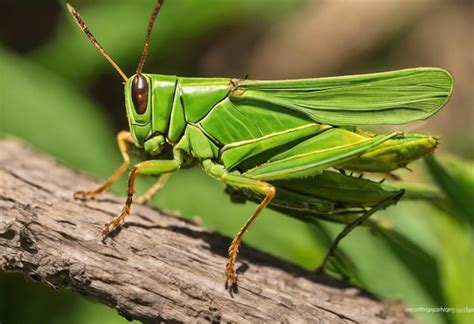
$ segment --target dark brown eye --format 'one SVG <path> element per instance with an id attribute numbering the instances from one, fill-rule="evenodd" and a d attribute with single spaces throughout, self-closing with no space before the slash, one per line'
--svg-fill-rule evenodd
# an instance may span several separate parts
<path id="1" fill-rule="evenodd" d="M 132 98 L 135 110 L 138 114 L 144 114 L 147 108 L 148 94 L 148 86 L 146 78 L 142 75 L 136 75 L 132 82 Z"/>

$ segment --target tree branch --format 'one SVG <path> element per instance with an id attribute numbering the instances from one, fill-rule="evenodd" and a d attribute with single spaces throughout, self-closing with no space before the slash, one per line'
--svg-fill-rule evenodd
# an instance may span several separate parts
<path id="1" fill-rule="evenodd" d="M 41 280 L 54 287 L 68 287 L 81 294 L 93 297 L 115 309 L 126 318 L 150 322 L 170 321 L 251 322 L 331 322 L 336 323 L 359 322 L 396 323 L 412 321 L 403 311 L 403 305 L 395 302 L 380 301 L 357 289 L 331 278 L 314 274 L 247 247 L 243 249 L 239 262 L 247 265 L 247 271 L 240 275 L 239 290 L 232 295 L 224 289 L 226 252 L 230 239 L 209 232 L 194 224 L 145 206 L 135 205 L 119 234 L 102 242 L 100 235 L 101 226 L 120 210 L 124 199 L 107 193 L 96 201 L 75 201 L 71 196 L 75 189 L 93 187 L 98 184 L 89 178 L 62 166 L 16 141 L 4 140 L 0 142 L 0 265 L 4 270 L 21 272 L 35 280 Z"/>

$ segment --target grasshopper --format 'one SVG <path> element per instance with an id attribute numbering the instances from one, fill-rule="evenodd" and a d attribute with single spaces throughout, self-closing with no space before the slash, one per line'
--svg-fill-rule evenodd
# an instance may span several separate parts
<path id="1" fill-rule="evenodd" d="M 347 224 L 331 246 L 321 266 L 325 266 L 340 240 L 374 213 L 400 200 L 405 190 L 367 179 L 353 177 L 345 171 L 389 173 L 433 152 L 439 141 L 435 137 L 418 133 L 390 132 L 378 134 L 362 129 L 359 125 L 401 124 L 428 118 L 446 104 L 452 92 L 453 80 L 447 71 L 437 68 L 415 68 L 379 73 L 294 80 L 264 81 L 222 78 L 194 78 L 142 73 L 147 56 L 152 28 L 164 0 L 158 0 L 149 19 L 144 48 L 135 74 L 128 77 L 104 50 L 89 30 L 79 13 L 68 4 L 68 8 L 75 21 L 88 38 L 124 79 L 125 101 L 129 130 L 118 132 L 117 140 L 124 162 L 100 187 L 92 191 L 77 191 L 75 198 L 92 198 L 107 190 L 130 166 L 129 145 L 137 146 L 149 158 L 133 166 L 129 174 L 127 199 L 119 215 L 104 226 L 102 233 L 104 237 L 119 227 L 129 213 L 134 197 L 134 185 L 137 174 L 160 176 L 157 183 L 137 200 L 143 204 L 161 189 L 171 174 L 180 169 L 200 165 L 206 174 L 226 184 L 232 199 L 237 201 L 250 200 L 256 201 L 258 206 L 230 244 L 225 272 L 228 283 L 235 284 L 237 280 L 235 265 L 243 236 L 263 209 L 268 206 L 287 214 L 305 219 L 322 219 Z"/>

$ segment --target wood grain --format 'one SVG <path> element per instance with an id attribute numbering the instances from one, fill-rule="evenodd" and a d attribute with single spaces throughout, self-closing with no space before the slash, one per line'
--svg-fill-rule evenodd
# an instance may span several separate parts
<path id="1" fill-rule="evenodd" d="M 105 194 L 101 199 L 90 201 L 75 201 L 72 197 L 73 190 L 96 187 L 97 181 L 63 166 L 17 141 L 9 139 L 0 141 L 0 266 L 6 271 L 16 271 L 55 287 L 67 287 L 83 295 L 91 296 L 115 309 L 126 318 L 150 323 L 169 322 L 259 323 L 263 322 L 310 323 L 406 323 L 412 321 L 404 311 L 404 306 L 396 302 L 379 300 L 358 289 L 331 278 L 312 273 L 247 247 L 243 249 L 238 265 L 247 271 L 241 273 L 237 291 L 231 293 L 224 288 L 225 276 L 226 252 L 230 239 L 208 231 L 192 223 L 146 206 L 135 205 L 123 228 L 114 236 L 102 241 L 100 234 L 102 225 L 119 211 L 124 199 L 111 194 Z"/>

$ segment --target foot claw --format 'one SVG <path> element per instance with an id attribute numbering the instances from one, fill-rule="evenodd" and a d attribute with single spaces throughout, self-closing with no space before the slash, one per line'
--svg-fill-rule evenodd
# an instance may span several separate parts
<path id="1" fill-rule="evenodd" d="M 105 224 L 104 225 L 102 231 L 102 237 L 104 240 L 113 229 L 113 224 L 111 223 L 107 223 Z"/>
<path id="2" fill-rule="evenodd" d="M 115 218 L 111 221 L 107 223 L 103 226 L 102 233 L 103 238 L 105 239 L 109 234 L 117 229 L 123 222 L 125 218 L 129 213 L 129 210 L 130 212 L 129 206 L 125 205 L 121 213 Z"/>
<path id="3" fill-rule="evenodd" d="M 109 234 L 117 229 L 121 224 L 123 219 L 121 218 L 117 218 L 119 219 L 115 219 L 108 223 L 104 224 L 102 231 L 102 236 L 104 240 Z"/>
<path id="4" fill-rule="evenodd" d="M 237 279 L 238 279 L 236 274 L 233 268 L 231 269 L 228 268 L 226 271 L 226 285 L 231 286 L 235 285 L 237 283 Z"/>

